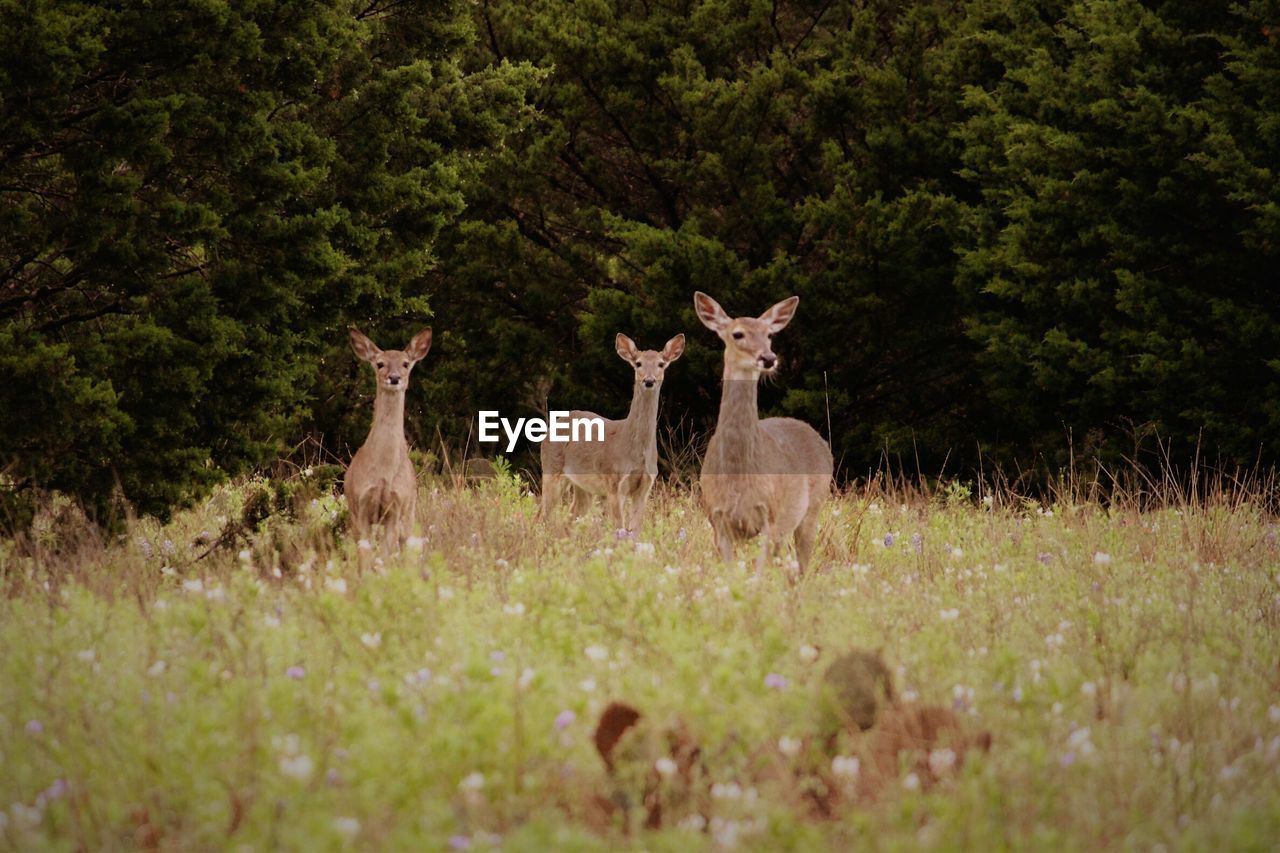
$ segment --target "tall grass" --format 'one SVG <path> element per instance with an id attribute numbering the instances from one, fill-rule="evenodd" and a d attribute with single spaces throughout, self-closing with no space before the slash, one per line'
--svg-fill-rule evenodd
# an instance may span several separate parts
<path id="1" fill-rule="evenodd" d="M 106 538 L 64 506 L 51 506 L 28 537 L 0 542 L 0 844 L 17 849 L 207 848 L 614 849 L 814 849 L 851 847 L 1271 848 L 1280 831 L 1280 554 L 1269 479 L 1106 481 L 1106 477 L 1063 479 L 1049 501 L 1025 499 L 1009 483 L 936 485 L 884 474 L 834 499 L 824 514 L 814 572 L 797 579 L 780 564 L 759 580 L 744 566 L 717 563 L 709 528 L 686 488 L 658 489 L 641 537 L 618 539 L 599 515 L 542 523 L 523 484 L 503 471 L 472 488 L 444 479 L 422 487 L 420 539 L 379 574 L 357 574 L 354 544 L 335 532 L 344 508 L 324 489 L 257 481 L 231 485 L 166 525 L 135 519 L 121 538 Z M 907 771 L 875 794 L 847 798 L 829 815 L 814 807 L 813 787 L 832 782 L 830 756 L 812 757 L 819 726 L 815 693 L 830 660 L 852 646 L 881 650 L 905 699 L 950 707 L 968 730 L 992 732 L 993 745 L 929 788 Z M 668 793 L 660 829 L 641 829 L 641 792 L 608 775 L 592 740 L 597 717 L 615 699 L 635 706 L 655 732 L 675 731 L 697 747 L 705 785 Z M 653 752 L 631 754 L 648 772 Z"/>

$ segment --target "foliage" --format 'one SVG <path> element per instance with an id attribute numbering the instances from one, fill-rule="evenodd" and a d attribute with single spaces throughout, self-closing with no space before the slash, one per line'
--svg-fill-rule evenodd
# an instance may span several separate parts
<path id="1" fill-rule="evenodd" d="M 53 487 L 84 499 L 104 515 L 115 491 L 143 512 L 162 512 L 198 497 L 216 478 L 271 460 L 300 431 L 317 395 L 344 391 L 328 369 L 348 320 L 417 323 L 430 313 L 421 285 L 438 232 L 463 206 L 460 183 L 478 168 L 479 155 L 519 122 L 531 71 L 509 65 L 465 73 L 457 62 L 471 35 L 464 5 L 278 1 L 99 4 L 11 0 L 0 5 L 0 366 L 0 468 L 14 485 Z"/>

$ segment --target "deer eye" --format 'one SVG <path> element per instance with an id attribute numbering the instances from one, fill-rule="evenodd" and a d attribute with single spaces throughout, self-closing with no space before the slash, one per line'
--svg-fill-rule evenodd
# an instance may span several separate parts
<path id="1" fill-rule="evenodd" d="M 773 337 L 773 333 L 769 332 L 771 333 L 767 333 L 766 336 L 769 340 L 770 339 Z"/>
<path id="2" fill-rule="evenodd" d="M 659 362 L 658 364 L 658 368 L 660 369 L 664 369 L 665 367 L 665 362 Z"/>
<path id="3" fill-rule="evenodd" d="M 402 366 L 403 368 L 407 368 L 409 367 L 409 363 L 407 361 L 405 362 L 404 362 Z"/>
<path id="4" fill-rule="evenodd" d="M 744 333 L 740 331 L 736 331 L 732 333 L 732 338 L 739 340 L 744 337 Z"/>
<path id="5" fill-rule="evenodd" d="M 382 362 L 378 362 L 376 366 L 377 366 L 377 369 L 383 369 L 384 365 L 384 363 Z"/>
<path id="6" fill-rule="evenodd" d="M 638 360 L 634 362 L 634 364 L 636 368 L 640 368 L 642 365 L 641 361 Z"/>

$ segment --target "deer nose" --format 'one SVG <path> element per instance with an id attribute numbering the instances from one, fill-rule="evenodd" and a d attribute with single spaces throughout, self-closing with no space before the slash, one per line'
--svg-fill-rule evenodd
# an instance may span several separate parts
<path id="1" fill-rule="evenodd" d="M 401 378 L 399 374 L 392 374 L 388 376 L 388 380 L 389 384 L 394 385 L 398 385 Z"/>
<path id="2" fill-rule="evenodd" d="M 642 381 L 646 388 L 650 388 L 654 387 L 656 381 L 652 378 L 646 378 Z"/>
<path id="3" fill-rule="evenodd" d="M 760 356 L 760 362 L 765 369 L 772 369 L 775 365 L 777 361 L 776 357 L 771 355 Z"/>

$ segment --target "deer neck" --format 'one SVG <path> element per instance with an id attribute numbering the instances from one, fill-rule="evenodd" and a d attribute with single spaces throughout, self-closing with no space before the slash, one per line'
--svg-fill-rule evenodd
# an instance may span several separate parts
<path id="1" fill-rule="evenodd" d="M 407 446 L 404 431 L 405 392 L 384 391 L 381 387 L 375 397 L 373 422 L 365 444 L 375 453 L 394 453 Z"/>
<path id="2" fill-rule="evenodd" d="M 719 454 L 728 459 L 743 461 L 755 458 L 759 437 L 758 398 L 758 377 L 755 372 L 736 370 L 726 363 L 722 378 L 723 385 L 721 401 L 714 438 Z"/>
<path id="3" fill-rule="evenodd" d="M 636 382 L 633 389 L 633 396 L 630 409 L 626 420 L 627 444 L 633 456 L 644 457 L 653 456 L 656 462 L 656 426 L 659 396 L 659 387 L 645 388 L 642 383 Z"/>

